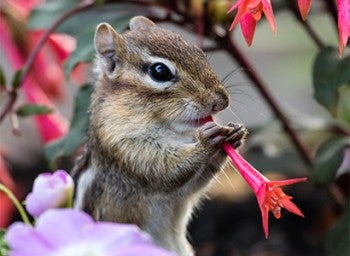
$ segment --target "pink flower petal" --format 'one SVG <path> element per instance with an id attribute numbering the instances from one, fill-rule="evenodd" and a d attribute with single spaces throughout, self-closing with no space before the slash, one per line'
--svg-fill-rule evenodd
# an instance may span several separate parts
<path id="1" fill-rule="evenodd" d="M 280 200 L 281 206 L 282 207 L 289 211 L 290 212 L 294 214 L 299 216 L 304 217 L 304 215 L 298 207 L 291 201 L 289 200 L 291 199 L 286 200 L 282 200 L 284 199 Z"/>
<path id="2" fill-rule="evenodd" d="M 9 7 L 15 9 L 18 16 L 17 18 L 24 19 L 30 14 L 31 10 L 43 2 L 42 0 L 10 0 L 5 3 L 9 6 Z"/>
<path id="3" fill-rule="evenodd" d="M 263 5 L 263 11 L 267 19 L 274 34 L 276 35 L 277 30 L 275 20 L 273 11 L 270 0 L 261 0 L 261 1 Z"/>
<path id="4" fill-rule="evenodd" d="M 175 256 L 175 255 L 155 246 L 149 235 L 143 232 L 136 225 L 101 222 L 94 222 L 92 218 L 87 214 L 81 211 L 73 209 L 50 209 L 41 215 L 37 221 L 36 227 L 25 226 L 23 223 L 11 225 L 5 238 L 11 249 L 10 256 L 27 256 L 42 255 L 50 256 L 73 255 L 129 256 L 143 255 L 146 256 Z"/>
<path id="5" fill-rule="evenodd" d="M 312 1 L 313 0 L 298 0 L 298 4 L 299 10 L 303 20 L 305 21 L 307 18 L 308 13 L 309 13 Z"/>
<path id="6" fill-rule="evenodd" d="M 264 232 L 266 239 L 268 236 L 268 216 L 271 210 L 276 218 L 280 218 L 280 213 L 282 207 L 300 216 L 304 216 L 295 204 L 289 200 L 293 198 L 284 193 L 280 186 L 293 184 L 307 180 L 304 178 L 300 178 L 278 181 L 271 181 L 269 180 L 246 161 L 227 141 L 222 144 L 223 149 L 227 154 L 238 171 L 253 191 L 255 193 L 262 216 L 262 223 Z M 204 122 L 213 121 L 213 117 L 209 116 L 204 119 Z"/>
<path id="7" fill-rule="evenodd" d="M 256 24 L 257 23 L 253 16 L 249 13 L 247 13 L 241 18 L 240 22 L 241 30 L 245 40 L 248 46 L 251 46 L 255 32 Z"/>
<path id="8" fill-rule="evenodd" d="M 51 35 L 48 40 L 48 43 L 53 52 L 55 53 L 60 61 L 63 61 L 68 58 L 71 53 L 75 50 L 76 46 L 76 40 L 72 37 L 68 35 L 64 34 L 60 34 L 56 33 Z"/>
<path id="9" fill-rule="evenodd" d="M 264 193 L 260 191 L 264 191 L 267 190 L 262 188 L 266 186 L 266 182 L 270 180 L 267 179 L 244 159 L 229 143 L 225 142 L 221 145 L 225 151 L 230 158 L 234 165 L 251 188 L 256 195 L 262 199 L 265 200 L 265 195 Z"/>
<path id="10" fill-rule="evenodd" d="M 78 241 L 85 238 L 82 233 L 86 232 L 85 227 L 95 224 L 91 217 L 87 214 L 78 210 L 71 209 L 67 209 L 52 209 L 48 210 L 41 215 L 37 221 L 36 226 L 37 232 L 41 235 L 45 237 L 49 244 L 53 244 L 59 246 L 65 246 L 69 244 L 73 244 Z"/>
<path id="11" fill-rule="evenodd" d="M 348 0 L 337 0 L 338 16 L 338 20 L 339 40 L 339 54 L 341 57 L 343 53 L 343 49 L 347 44 L 348 40 L 350 36 L 350 1 Z"/>
<path id="12" fill-rule="evenodd" d="M 247 8 L 247 0 L 239 0 L 234 6 L 233 5 L 229 11 L 229 12 L 233 11 L 236 8 L 238 8 L 238 10 L 232 23 L 229 29 L 230 30 L 232 30 L 239 22 L 242 17 L 247 11 L 246 6 Z"/>
<path id="13" fill-rule="evenodd" d="M 62 48 L 58 48 L 56 47 L 52 48 L 50 42 L 54 42 L 49 39 L 54 36 L 54 34 L 49 37 L 48 41 L 45 45 L 40 51 L 36 57 L 33 67 L 30 73 L 32 78 L 35 82 L 45 93 L 50 99 L 57 100 L 61 99 L 64 95 L 63 85 L 65 81 L 63 71 L 63 62 L 59 56 L 64 54 L 65 56 L 69 53 L 63 53 Z M 35 30 L 28 33 L 29 39 L 28 44 L 33 48 L 37 42 L 44 32 L 41 30 Z M 60 52 L 56 52 L 57 49 Z"/>
<path id="14" fill-rule="evenodd" d="M 24 82 L 23 90 L 26 94 L 28 101 L 35 104 L 44 105 L 55 110 L 53 113 L 46 115 L 36 116 L 35 118 L 39 131 L 39 133 L 43 139 L 44 143 L 48 143 L 52 141 L 60 138 L 67 133 L 69 128 L 69 124 L 68 120 L 56 111 L 55 107 L 51 101 L 42 90 L 39 86 L 37 86 L 35 82 L 29 78 Z"/>
<path id="15" fill-rule="evenodd" d="M 308 179 L 304 177 L 302 178 L 296 178 L 285 180 L 273 181 L 271 181 L 268 183 L 272 185 L 269 186 L 281 186 L 290 185 L 305 181 Z"/>
<path id="16" fill-rule="evenodd" d="M 11 251 L 8 256 L 23 256 L 44 255 L 50 255 L 53 249 L 53 245 L 48 243 L 38 232 L 31 227 L 21 222 L 18 222 L 11 225 L 8 230 L 5 237 L 6 241 L 11 249 Z"/>
<path id="17" fill-rule="evenodd" d="M 37 217 L 47 210 L 51 208 L 61 207 L 67 204 L 67 202 L 74 188 L 74 183 L 71 177 L 64 171 L 59 170 L 52 174 L 50 173 L 45 173 L 41 174 L 35 179 L 32 192 L 27 195 L 26 200 L 26 208 L 29 213 L 33 216 Z"/>
<path id="18" fill-rule="evenodd" d="M 229 10 L 227 13 L 233 12 L 234 10 L 235 9 L 242 5 L 244 1 L 248 1 L 246 0 L 238 0 Z"/>
<path id="19" fill-rule="evenodd" d="M 51 114 L 42 116 L 35 117 L 36 122 L 38 126 L 39 132 L 44 142 L 47 143 L 59 138 L 66 134 L 68 132 L 69 124 L 68 120 L 61 115 L 56 111 Z M 0 44 L 3 49 L 3 52 L 7 54 L 7 58 L 10 64 L 14 69 L 18 69 L 22 67 L 24 63 L 24 58 L 21 54 L 19 50 L 12 41 L 10 33 L 6 25 L 6 21 L 0 16 Z M 30 74 L 24 82 L 23 87 L 26 96 L 29 103 L 44 105 L 55 110 L 55 106 L 40 87 L 37 82 L 39 81 L 36 77 Z M 40 69 L 39 72 L 43 72 Z"/>

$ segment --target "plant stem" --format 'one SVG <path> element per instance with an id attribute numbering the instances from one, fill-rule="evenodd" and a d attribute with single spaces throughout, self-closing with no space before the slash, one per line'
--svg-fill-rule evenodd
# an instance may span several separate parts
<path id="1" fill-rule="evenodd" d="M 229 33 L 223 37 L 217 37 L 216 41 L 219 44 L 230 54 L 232 58 L 236 60 L 243 69 L 248 77 L 253 83 L 256 88 L 261 94 L 268 104 L 276 117 L 280 120 L 286 132 L 294 144 L 302 159 L 306 165 L 311 166 L 312 160 L 310 153 L 300 139 L 298 135 L 292 127 L 288 119 L 284 114 L 278 104 L 269 91 L 267 87 L 262 80 L 255 71 L 253 67 L 243 53 L 236 47 Z"/>
<path id="2" fill-rule="evenodd" d="M 22 218 L 23 222 L 29 225 L 32 225 L 26 212 L 23 206 L 22 205 L 15 196 L 7 187 L 0 183 L 0 191 L 4 192 L 11 201 L 13 202 L 17 209 L 20 214 L 21 218 Z"/>
<path id="3" fill-rule="evenodd" d="M 67 205 L 67 208 L 73 208 L 73 203 L 74 203 L 73 199 L 74 195 L 74 190 L 73 188 L 71 189 L 70 190 L 68 194 L 68 198 L 67 203 L 66 207 Z"/>
<path id="4" fill-rule="evenodd" d="M 287 5 L 288 5 L 291 12 L 299 22 L 301 25 L 306 31 L 314 42 L 318 47 L 319 48 L 324 48 L 325 46 L 324 44 L 312 27 L 310 25 L 308 21 L 306 20 L 304 21 L 301 16 L 298 9 L 297 2 L 298 1 L 287 1 Z"/>
<path id="5" fill-rule="evenodd" d="M 5 118 L 7 114 L 11 112 L 14 105 L 17 100 L 18 95 L 16 90 L 11 89 L 11 90 L 7 92 L 9 95 L 8 100 L 3 110 L 0 114 L 0 124 L 4 118 Z"/>

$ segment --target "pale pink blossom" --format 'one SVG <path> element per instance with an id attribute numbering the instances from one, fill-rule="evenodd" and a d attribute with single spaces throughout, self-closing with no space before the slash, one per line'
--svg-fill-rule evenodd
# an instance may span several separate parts
<path id="1" fill-rule="evenodd" d="M 53 173 L 42 173 L 35 179 L 32 192 L 27 195 L 25 202 L 27 211 L 34 217 L 38 217 L 44 212 L 48 209 L 53 208 L 63 207 L 67 205 L 69 201 L 72 197 L 74 188 L 74 183 L 72 177 L 66 172 L 62 170 L 58 170 Z"/>
<path id="2" fill-rule="evenodd" d="M 11 225 L 8 230 L 5 238 L 10 248 L 9 256 L 92 256 L 160 256 L 175 256 L 175 255 L 155 246 L 150 236 L 142 231 L 135 225 L 104 222 L 94 222 L 92 218 L 87 214 L 81 211 L 73 209 L 50 209 L 44 213 L 37 219 L 35 227 L 30 226 L 21 222 L 17 222 Z"/>

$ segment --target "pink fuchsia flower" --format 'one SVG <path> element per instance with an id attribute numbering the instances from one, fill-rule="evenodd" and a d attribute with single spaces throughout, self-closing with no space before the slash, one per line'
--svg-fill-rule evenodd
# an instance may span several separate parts
<path id="1" fill-rule="evenodd" d="M 9 256 L 30 256 L 34 255 L 57 256 L 85 256 L 89 255 L 100 256 L 169 256 L 174 255 L 162 249 L 156 247 L 149 236 L 141 231 L 137 226 L 129 224 L 123 224 L 103 222 L 94 222 L 90 216 L 83 212 L 73 209 L 50 209 L 44 213 L 37 219 L 36 226 L 32 227 L 21 222 L 14 223 L 9 228 L 5 237 L 10 249 Z"/>
<path id="2" fill-rule="evenodd" d="M 50 76 L 49 70 L 45 68 L 36 70 L 35 66 L 23 84 L 24 93 L 29 103 L 48 106 L 51 109 L 57 110 L 53 102 L 43 88 L 49 89 L 47 87 L 57 88 L 57 84 L 47 83 L 50 80 L 41 80 L 35 75 L 39 73 L 44 73 Z M 58 111 L 55 111 L 48 115 L 42 115 L 35 117 L 39 132 L 44 142 L 47 143 L 59 138 L 66 134 L 68 130 L 69 124 L 66 118 L 61 115 Z M 21 68 L 24 64 L 26 56 L 24 56 L 21 49 L 13 42 L 10 29 L 6 25 L 6 21 L 0 15 L 0 44 L 10 64 L 15 70 Z M 57 91 L 55 88 L 52 92 Z M 41 62 L 37 60 L 37 62 Z"/>
<path id="3" fill-rule="evenodd" d="M 313 0 L 298 0 L 298 7 L 303 20 L 305 21 L 307 18 L 308 13 L 309 13 L 312 1 Z"/>
<path id="4" fill-rule="evenodd" d="M 26 200 L 26 209 L 31 215 L 35 217 L 39 217 L 42 213 L 48 209 L 53 208 L 62 207 L 66 206 L 71 203 L 74 187 L 74 183 L 72 177 L 66 172 L 62 170 L 59 170 L 53 173 L 45 173 L 41 174 L 34 180 L 33 191 L 27 195 Z"/>
<path id="5" fill-rule="evenodd" d="M 70 36 L 62 34 L 51 34 L 45 44 L 37 55 L 28 75 L 23 82 L 23 91 L 29 104 L 44 105 L 55 111 L 49 114 L 36 116 L 34 117 L 40 134 L 44 143 L 48 143 L 60 138 L 68 132 L 69 124 L 68 120 L 63 116 L 59 112 L 55 105 L 55 101 L 61 100 L 64 95 L 64 89 L 63 85 L 65 81 L 63 71 L 63 65 L 64 61 L 76 47 L 76 40 Z M 37 43 L 39 38 L 43 35 L 44 30 L 30 30 L 26 25 L 27 18 L 31 10 L 44 1 L 41 0 L 5 0 L 3 4 L 4 9 L 7 15 L 0 15 L 0 46 L 5 54 L 10 66 L 15 70 L 22 69 L 29 55 Z M 81 83 L 84 70 L 74 70 L 72 78 L 80 77 Z M 14 20 L 19 22 L 13 23 Z"/>
<path id="6" fill-rule="evenodd" d="M 229 10 L 228 12 L 231 12 L 238 8 L 238 10 L 232 23 L 229 30 L 231 30 L 240 22 L 242 33 L 249 47 L 252 42 L 254 35 L 256 24 L 261 18 L 263 12 L 267 19 L 274 34 L 276 34 L 276 26 L 273 11 L 270 0 L 238 0 Z"/>
<path id="7" fill-rule="evenodd" d="M 283 208 L 299 216 L 304 217 L 303 213 L 300 210 L 293 202 L 291 202 L 292 197 L 285 194 L 279 186 L 283 186 L 305 181 L 307 178 L 301 178 L 278 181 L 271 181 L 264 176 L 253 167 L 233 148 L 231 144 L 223 142 L 222 147 L 232 161 L 234 165 L 244 179 L 252 189 L 256 196 L 262 216 L 262 223 L 264 232 L 266 239 L 268 236 L 268 215 L 271 210 L 275 218 L 279 219 L 281 216 L 281 209 Z M 210 116 L 204 119 L 207 121 L 213 121 L 213 118 Z"/>
<path id="8" fill-rule="evenodd" d="M 348 0 L 337 0 L 338 16 L 338 20 L 339 40 L 339 47 L 338 45 L 339 51 L 339 55 L 342 56 L 343 50 L 343 49 L 347 44 L 348 40 L 350 37 L 350 1 Z"/>
<path id="9" fill-rule="evenodd" d="M 285 194 L 280 187 L 281 186 L 289 185 L 307 180 L 304 178 L 300 178 L 278 181 L 271 181 L 264 176 L 254 168 L 242 157 L 238 153 L 230 144 L 225 142 L 223 144 L 223 148 L 230 158 L 234 164 L 237 169 L 245 180 L 252 189 L 256 196 L 262 216 L 262 223 L 264 232 L 266 239 L 268 236 L 268 215 L 271 210 L 275 218 L 279 219 L 281 216 L 281 209 L 284 208 L 289 211 L 304 218 L 303 214 L 300 210 L 293 202 L 291 202 L 292 197 Z"/>

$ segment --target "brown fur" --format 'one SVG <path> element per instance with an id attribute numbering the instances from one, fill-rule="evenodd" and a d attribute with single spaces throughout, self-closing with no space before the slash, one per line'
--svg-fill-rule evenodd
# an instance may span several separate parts
<path id="1" fill-rule="evenodd" d="M 91 113 L 87 151 L 87 171 L 81 175 L 78 185 L 77 207 L 81 208 L 98 220 L 133 223 L 151 234 L 157 244 L 182 256 L 193 255 L 192 250 L 186 239 L 186 226 L 194 207 L 202 196 L 214 174 L 220 170 L 226 158 L 220 146 L 221 141 L 239 142 L 245 132 L 244 128 L 236 126 L 221 126 L 211 123 L 203 125 L 198 124 L 198 120 L 226 108 L 229 103 L 229 98 L 226 90 L 210 67 L 203 52 L 192 44 L 185 41 L 177 34 L 159 27 L 144 17 L 136 17 L 130 21 L 130 30 L 122 34 L 118 34 L 107 24 L 102 24 L 96 29 L 95 44 L 97 54 L 96 67 L 97 79 L 90 109 Z M 176 79 L 162 89 L 147 83 L 148 75 L 145 69 L 154 57 L 168 60 L 176 69 Z M 182 122 L 186 123 L 186 129 L 182 129 Z"/>

